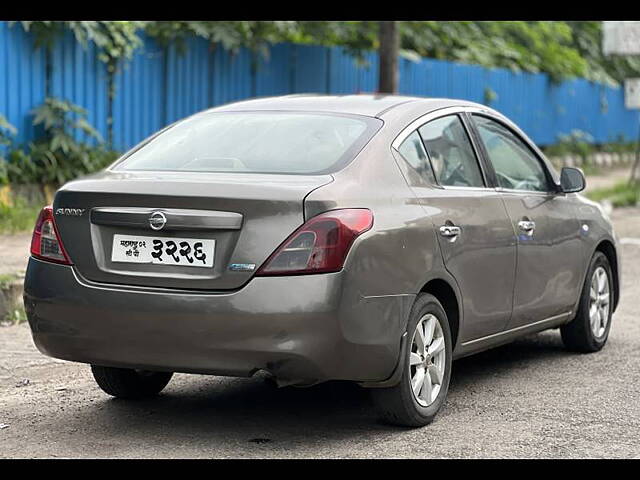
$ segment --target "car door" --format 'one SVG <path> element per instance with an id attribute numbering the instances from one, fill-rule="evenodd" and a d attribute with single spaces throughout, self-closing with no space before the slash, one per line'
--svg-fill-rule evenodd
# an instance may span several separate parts
<path id="1" fill-rule="evenodd" d="M 558 190 L 546 165 L 527 142 L 504 122 L 486 115 L 473 113 L 471 117 L 485 155 L 510 218 L 517 241 L 517 266 L 513 302 L 513 316 L 506 329 L 515 328 L 533 323 L 555 318 L 570 311 L 577 298 L 581 265 L 581 247 L 579 225 L 571 198 Z"/>
<path id="2" fill-rule="evenodd" d="M 465 342 L 502 331 L 511 315 L 516 256 L 515 242 L 510 221 L 499 193 L 488 187 L 475 150 L 461 116 L 455 113 L 428 119 L 397 144 L 398 151 L 405 161 L 405 176 L 417 197 L 432 220 L 446 268 L 455 279 L 462 294 L 463 318 L 459 341 Z"/>

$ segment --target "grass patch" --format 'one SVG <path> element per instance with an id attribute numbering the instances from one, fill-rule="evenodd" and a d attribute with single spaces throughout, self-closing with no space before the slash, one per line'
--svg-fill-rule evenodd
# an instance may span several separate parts
<path id="1" fill-rule="evenodd" d="M 600 175 L 602 172 L 602 168 L 599 166 L 595 164 L 587 163 L 589 164 L 583 165 L 581 167 L 585 176 L 593 176 Z"/>
<path id="2" fill-rule="evenodd" d="M 2 290 L 6 288 L 17 280 L 21 278 L 20 274 L 15 273 L 11 273 L 9 274 L 0 274 L 0 290 Z"/>
<path id="3" fill-rule="evenodd" d="M 26 322 L 27 320 L 26 314 L 23 306 L 20 306 L 8 312 L 5 317 L 0 323 L 0 326 L 9 326 L 18 324 Z"/>
<path id="4" fill-rule="evenodd" d="M 14 199 L 13 205 L 9 205 L 0 203 L 0 234 L 23 232 L 31 231 L 33 228 L 38 215 L 43 205 L 39 204 L 31 204 L 22 198 L 18 197 Z"/>
<path id="5" fill-rule="evenodd" d="M 0 326 L 8 326 L 25 322 L 27 319 L 22 302 L 17 293 L 22 289 L 16 289 L 15 282 L 22 282 L 23 276 L 16 273 L 0 274 L 0 301 L 3 305 L 2 309 L 3 313 L 0 316 Z M 9 311 L 5 310 L 8 306 Z"/>
<path id="6" fill-rule="evenodd" d="M 626 180 L 608 188 L 597 189 L 587 193 L 586 196 L 592 200 L 597 201 L 609 200 L 614 207 L 634 206 L 640 203 L 640 182 L 632 185 Z"/>

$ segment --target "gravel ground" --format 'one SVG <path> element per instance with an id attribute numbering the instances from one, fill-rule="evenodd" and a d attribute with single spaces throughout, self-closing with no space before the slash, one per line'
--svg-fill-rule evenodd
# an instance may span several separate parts
<path id="1" fill-rule="evenodd" d="M 640 319 L 637 315 L 640 283 L 640 211 L 636 209 L 615 210 L 613 215 L 623 246 L 623 297 L 614 318 L 608 344 L 600 353 L 584 355 L 564 351 L 557 331 L 546 332 L 455 362 L 448 402 L 432 425 L 419 429 L 401 429 L 379 424 L 371 410 L 367 391 L 349 383 L 329 383 L 305 389 L 275 388 L 259 379 L 240 379 L 178 374 L 158 399 L 130 403 L 109 398 L 95 387 L 88 366 L 50 359 L 35 351 L 27 325 L 0 328 L 0 457 L 146 457 L 204 457 L 209 458 L 296 457 L 384 458 L 389 457 L 433 458 L 444 457 L 590 457 L 640 458 Z"/>

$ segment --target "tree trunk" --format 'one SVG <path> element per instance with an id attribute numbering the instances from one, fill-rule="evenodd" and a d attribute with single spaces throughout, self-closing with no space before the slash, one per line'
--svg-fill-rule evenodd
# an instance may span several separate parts
<path id="1" fill-rule="evenodd" d="M 52 56 L 52 48 L 49 44 L 45 48 L 45 97 L 48 98 L 52 96 L 52 77 L 53 73 Z"/>
<path id="2" fill-rule="evenodd" d="M 640 184 L 640 143 L 636 148 L 635 157 L 633 165 L 631 171 L 629 183 L 633 185 L 637 183 Z"/>
<path id="3" fill-rule="evenodd" d="M 107 145 L 110 150 L 113 150 L 113 110 L 114 98 L 115 84 L 114 79 L 112 73 L 108 73 L 107 84 Z"/>
<path id="4" fill-rule="evenodd" d="M 398 68 L 399 40 L 399 34 L 396 21 L 383 21 L 379 23 L 379 86 L 378 91 L 381 93 L 387 93 L 394 94 L 398 92 L 399 75 Z"/>
<path id="5" fill-rule="evenodd" d="M 114 124 L 113 115 L 114 109 L 115 89 L 116 91 L 115 76 L 117 71 L 118 61 L 116 60 L 111 60 L 107 65 L 107 145 L 109 150 L 113 150 L 114 141 L 113 122 Z"/>

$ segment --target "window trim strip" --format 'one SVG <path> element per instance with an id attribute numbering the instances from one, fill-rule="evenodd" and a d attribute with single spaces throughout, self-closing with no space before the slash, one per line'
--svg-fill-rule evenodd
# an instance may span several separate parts
<path id="1" fill-rule="evenodd" d="M 444 107 L 427 113 L 419 117 L 407 125 L 399 132 L 391 143 L 391 147 L 400 154 L 398 148 L 407 137 L 413 132 L 429 121 L 445 116 L 453 114 L 457 114 L 462 117 L 465 113 L 471 115 L 475 113 L 485 116 L 502 124 L 511 131 L 533 151 L 540 161 L 552 185 L 556 187 L 557 191 L 541 192 L 538 193 L 555 194 L 560 192 L 560 182 L 559 177 L 539 148 L 533 143 L 519 127 L 503 115 L 496 111 L 487 107 L 463 105 L 456 106 Z M 481 153 L 483 160 L 479 162 L 485 180 L 489 180 L 484 169 L 488 168 L 485 164 L 488 160 L 483 149 Z M 500 188 L 493 179 L 484 189 L 500 191 Z M 469 188 L 478 189 L 481 187 L 452 187 L 442 186 L 438 184 L 438 188 Z M 531 191 L 518 191 L 513 192 L 531 193 Z M 472 125 L 473 130 L 475 131 L 475 125 Z M 472 144 L 475 139 L 471 138 Z M 474 120 L 469 119 L 470 123 Z"/>

